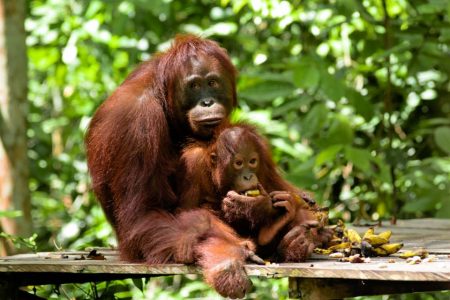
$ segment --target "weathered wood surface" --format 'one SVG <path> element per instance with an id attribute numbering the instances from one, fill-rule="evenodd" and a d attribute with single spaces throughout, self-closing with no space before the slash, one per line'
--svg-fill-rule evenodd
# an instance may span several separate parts
<path id="1" fill-rule="evenodd" d="M 277 277 L 329 278 L 377 280 L 408 281 L 450 281 L 450 258 L 446 255 L 438 255 L 438 261 L 411 265 L 404 260 L 394 256 L 396 263 L 388 263 L 388 258 L 372 258 L 370 263 L 353 264 L 315 255 L 313 258 L 304 263 L 292 263 L 274 264 L 262 266 L 250 264 L 246 266 L 247 273 L 252 276 Z M 69 258 L 64 259 L 58 258 L 50 258 L 46 259 L 44 254 L 40 253 L 33 258 L 28 256 L 22 258 L 14 257 L 0 259 L 0 278 L 2 273 L 65 273 L 118 274 L 162 275 L 177 274 L 195 274 L 200 273 L 198 267 L 176 264 L 154 265 L 134 264 L 118 261 L 115 255 L 106 255 L 104 260 L 74 260 L 81 255 L 67 252 L 63 255 L 69 254 Z"/>
<path id="2" fill-rule="evenodd" d="M 291 278 L 291 283 L 296 285 L 306 292 L 316 293 L 317 285 L 325 285 L 329 288 L 333 286 L 348 285 L 346 295 L 356 294 L 351 287 L 361 285 L 360 295 L 372 294 L 378 291 L 390 292 L 385 289 L 380 289 L 380 285 L 396 287 L 393 291 L 437 290 L 450 289 L 450 220 L 423 219 L 417 220 L 399 221 L 396 226 L 385 226 L 376 229 L 377 233 L 390 228 L 393 232 L 391 242 L 402 242 L 406 245 L 402 251 L 419 247 L 423 247 L 438 257 L 436 261 L 410 265 L 396 255 L 385 258 L 372 258 L 370 263 L 353 264 L 346 262 L 340 262 L 327 256 L 315 255 L 305 263 L 272 264 L 263 266 L 250 264 L 246 265 L 247 273 L 251 276 L 262 276 L 272 278 L 287 277 Z M 19 285 L 46 284 L 73 282 L 99 281 L 112 279 L 180 274 L 200 274 L 198 267 L 177 264 L 151 265 L 128 263 L 119 260 L 116 251 L 108 249 L 97 249 L 97 252 L 104 256 L 104 260 L 81 260 L 82 256 L 86 258 L 89 251 L 46 252 L 34 254 L 26 254 L 0 258 L 0 280 L 14 280 Z M 362 232 L 366 231 L 368 227 L 354 227 L 357 231 Z M 389 263 L 388 259 L 393 259 L 396 263 Z M 322 292 L 328 290 L 324 288 Z"/>

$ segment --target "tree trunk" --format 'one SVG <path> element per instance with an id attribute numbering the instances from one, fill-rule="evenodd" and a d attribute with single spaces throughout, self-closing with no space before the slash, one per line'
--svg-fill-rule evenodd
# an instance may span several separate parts
<path id="1" fill-rule="evenodd" d="M 30 195 L 28 185 L 29 169 L 27 155 L 27 126 L 26 119 L 28 107 L 27 102 L 27 59 L 25 39 L 26 35 L 24 27 L 25 15 L 25 0 L 0 0 L 0 211 L 9 210 L 18 210 L 22 212 L 22 216 L 18 218 L 0 218 L 0 230 L 8 234 L 28 237 L 31 233 Z M 0 255 L 13 253 L 14 249 L 9 241 L 2 240 L 0 244 Z"/>

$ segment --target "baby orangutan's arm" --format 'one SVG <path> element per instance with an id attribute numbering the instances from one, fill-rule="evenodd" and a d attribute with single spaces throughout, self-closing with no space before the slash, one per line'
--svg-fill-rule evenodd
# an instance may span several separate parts
<path id="1" fill-rule="evenodd" d="M 229 191 L 222 202 L 222 210 L 224 219 L 229 223 L 238 222 L 241 220 L 248 220 L 253 228 L 257 227 L 268 219 L 272 219 L 275 212 L 270 195 L 265 191 L 261 185 L 259 185 L 260 195 L 251 197 L 251 196 L 240 195 L 234 191 Z"/>
<path id="2" fill-rule="evenodd" d="M 269 193 L 273 203 L 273 207 L 276 208 L 285 209 L 285 212 L 272 223 L 261 228 L 261 230 L 259 231 L 257 243 L 262 246 L 266 245 L 271 242 L 278 233 L 283 228 L 294 219 L 296 212 L 295 206 L 293 202 L 295 200 L 290 193 L 282 191 Z"/>

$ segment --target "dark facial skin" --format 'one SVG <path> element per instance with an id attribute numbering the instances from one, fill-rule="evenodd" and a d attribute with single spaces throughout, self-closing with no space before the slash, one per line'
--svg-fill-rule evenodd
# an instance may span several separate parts
<path id="1" fill-rule="evenodd" d="M 239 193 L 243 193 L 249 190 L 258 189 L 258 179 L 257 175 L 259 168 L 259 156 L 253 145 L 247 143 L 243 143 L 239 148 L 236 154 L 232 158 L 226 170 L 228 178 L 234 178 L 231 189 Z"/>
<path id="2" fill-rule="evenodd" d="M 179 100 L 181 101 L 179 110 L 187 117 L 188 124 L 195 136 L 208 137 L 212 135 L 214 128 L 223 122 L 229 114 L 232 108 L 232 83 L 226 76 L 219 62 L 209 57 L 207 58 L 200 56 L 191 59 L 191 63 L 180 82 Z"/>

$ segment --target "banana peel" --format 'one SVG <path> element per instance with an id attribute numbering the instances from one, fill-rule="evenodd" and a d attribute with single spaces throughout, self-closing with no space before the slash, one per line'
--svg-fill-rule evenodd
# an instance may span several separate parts
<path id="1" fill-rule="evenodd" d="M 376 247 L 385 244 L 386 244 L 390 241 L 388 239 L 381 237 L 378 235 L 372 234 L 368 234 L 370 235 L 365 234 L 363 240 L 367 241 L 368 242 L 373 246 Z"/>
<path id="2" fill-rule="evenodd" d="M 388 256 L 397 252 L 403 247 L 403 244 L 401 243 L 394 243 L 390 244 L 387 244 L 381 245 L 378 247 L 372 249 L 373 252 L 378 256 Z"/>
<path id="3" fill-rule="evenodd" d="M 342 250 L 351 248 L 351 243 L 349 242 L 345 242 L 329 247 L 328 249 L 332 251 Z"/>
<path id="4" fill-rule="evenodd" d="M 347 229 L 346 232 L 347 236 L 349 240 L 352 244 L 355 243 L 361 243 L 362 240 L 360 236 L 355 230 L 351 229 Z"/>
<path id="5" fill-rule="evenodd" d="M 389 244 L 385 244 L 378 247 L 379 248 L 381 248 L 389 253 L 389 254 L 393 254 L 397 252 L 403 247 L 403 243 L 391 243 Z"/>
<path id="6" fill-rule="evenodd" d="M 423 259 L 424 258 L 428 257 L 428 251 L 422 248 L 415 250 L 409 250 L 402 253 L 401 253 L 399 257 L 403 259 L 407 259 L 412 257 L 417 256 Z"/>
<path id="7" fill-rule="evenodd" d="M 368 242 L 374 247 L 389 243 L 389 240 L 392 234 L 393 233 L 389 230 L 385 231 L 378 234 L 375 234 L 373 226 L 366 231 L 366 232 L 363 236 L 363 240 L 367 241 Z"/>
<path id="8" fill-rule="evenodd" d="M 385 238 L 383 239 L 389 240 L 392 234 L 392 231 L 391 230 L 387 230 L 385 231 L 378 234 L 378 236 L 381 238 Z"/>

